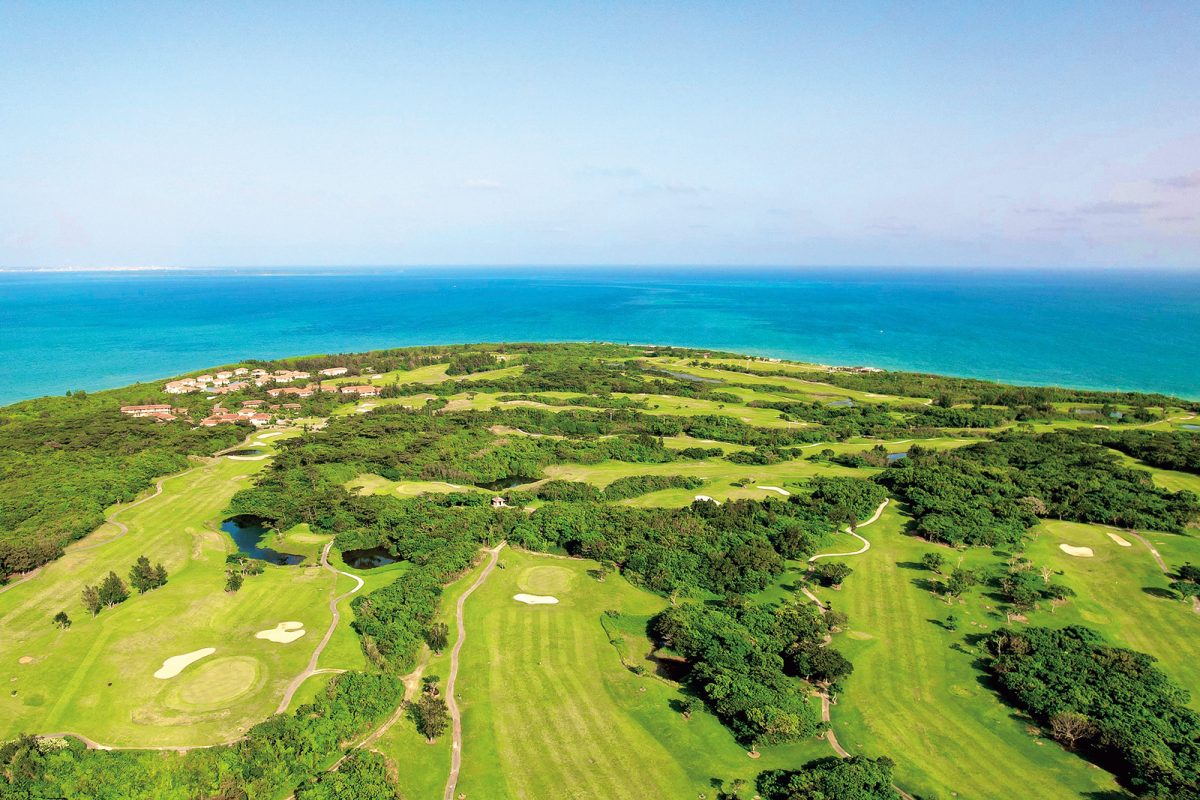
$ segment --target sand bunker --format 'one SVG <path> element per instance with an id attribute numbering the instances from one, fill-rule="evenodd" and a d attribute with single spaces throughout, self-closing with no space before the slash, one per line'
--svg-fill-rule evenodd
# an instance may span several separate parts
<path id="1" fill-rule="evenodd" d="M 30 656 L 23 656 L 18 659 L 18 663 L 22 665 L 32 663 L 34 660 L 34 658 Z"/>
<path id="2" fill-rule="evenodd" d="M 265 453 L 260 455 L 250 456 L 231 455 L 227 456 L 230 460 L 249 461 L 253 461 L 262 460 L 270 457 L 270 454 Z"/>
<path id="3" fill-rule="evenodd" d="M 519 602 L 531 605 L 539 605 L 546 604 L 550 605 L 559 603 L 558 598 L 551 596 L 543 596 L 520 593 L 513 596 L 513 599 Z"/>
<path id="4" fill-rule="evenodd" d="M 303 623 L 294 621 L 280 622 L 275 628 L 256 632 L 255 638 L 267 640 L 278 643 L 289 643 L 298 639 L 306 634 Z"/>
<path id="5" fill-rule="evenodd" d="M 697 495 L 694 497 L 694 501 L 698 501 L 711 502 L 717 505 L 721 505 L 721 503 L 713 498 L 709 496 L 705 495 Z"/>
<path id="6" fill-rule="evenodd" d="M 175 677 L 185 668 L 192 663 L 215 652 L 215 648 L 209 647 L 165 659 L 161 668 L 154 673 L 154 678 L 163 679 Z"/>
<path id="7" fill-rule="evenodd" d="M 758 489 L 763 490 L 775 492 L 785 497 L 790 496 L 790 492 L 780 487 L 774 486 L 757 486 Z"/>
<path id="8" fill-rule="evenodd" d="M 275 431 L 261 434 L 256 438 L 261 439 L 266 439 L 271 438 L 282 435 L 287 431 Z"/>
<path id="9" fill-rule="evenodd" d="M 1092 549 L 1088 547 L 1080 547 L 1069 545 L 1064 543 L 1059 545 L 1060 549 L 1067 554 L 1076 557 L 1092 557 L 1094 554 Z"/>
<path id="10" fill-rule="evenodd" d="M 1107 534 L 1111 540 L 1123 547 L 1132 547 L 1131 543 L 1119 535 L 1114 533 L 1109 532 Z"/>

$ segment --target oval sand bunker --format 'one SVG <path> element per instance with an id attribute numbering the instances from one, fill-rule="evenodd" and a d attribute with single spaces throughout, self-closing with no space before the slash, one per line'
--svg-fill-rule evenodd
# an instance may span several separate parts
<path id="1" fill-rule="evenodd" d="M 1092 557 L 1094 554 L 1092 549 L 1088 547 L 1080 547 L 1069 545 L 1064 543 L 1059 545 L 1060 549 L 1067 554 L 1076 557 Z"/>
<path id="2" fill-rule="evenodd" d="M 544 604 L 549 605 L 556 604 L 559 602 L 557 598 L 552 596 L 543 596 L 520 593 L 513 596 L 513 599 L 519 602 L 531 605 L 540 605 Z"/>
<path id="3" fill-rule="evenodd" d="M 215 652 L 215 648 L 209 647 L 165 659 L 161 668 L 154 673 L 154 678 L 163 679 L 175 677 L 186 667 L 190 664 Z"/>
<path id="4" fill-rule="evenodd" d="M 286 621 L 278 624 L 275 628 L 257 632 L 255 638 L 267 640 L 278 643 L 289 643 L 298 639 L 306 634 L 303 623 L 294 621 Z"/>
<path id="5" fill-rule="evenodd" d="M 1125 547 L 1132 547 L 1131 543 L 1129 542 L 1119 535 L 1115 533 L 1110 532 L 1106 534 L 1110 537 L 1110 539 L 1120 546 Z"/>

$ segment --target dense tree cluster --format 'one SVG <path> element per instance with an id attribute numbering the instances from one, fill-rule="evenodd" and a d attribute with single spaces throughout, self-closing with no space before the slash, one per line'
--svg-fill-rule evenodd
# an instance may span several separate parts
<path id="1" fill-rule="evenodd" d="M 1111 451 L 1067 433 L 1049 433 L 1040 435 L 1011 434 L 948 452 L 911 454 L 876 479 L 910 505 L 917 533 L 937 542 L 989 546 L 1016 542 L 1041 517 L 1110 524 L 1125 527 L 1180 532 L 1200 514 L 1200 499 L 1188 491 L 1172 492 L 1156 487 L 1148 472 L 1123 467 Z"/>
<path id="2" fill-rule="evenodd" d="M 1005 598 L 1019 611 L 1029 611 L 1037 607 L 1041 601 L 1046 600 L 1053 604 L 1065 603 L 1075 596 L 1075 591 L 1069 587 L 1051 580 L 1053 573 L 1048 567 L 1037 568 L 1032 562 L 1024 558 L 1017 558 L 1004 574 L 996 582 Z"/>
<path id="3" fill-rule="evenodd" d="M 296 800 L 402 800 L 394 776 L 390 773 L 386 759 L 374 750 L 355 750 L 341 763 L 337 770 L 323 773 L 314 781 L 298 787 L 295 793 Z"/>
<path id="4" fill-rule="evenodd" d="M 342 744 L 389 715 L 400 701 L 402 686 L 389 676 L 349 672 L 337 675 L 317 698 L 289 715 L 276 715 L 253 727 L 234 745 L 192 750 L 182 755 L 145 751 L 88 750 L 78 740 L 46 740 L 26 735 L 0 746 L 0 796 L 17 799 L 86 798 L 93 800 L 190 800 L 201 797 L 264 799 L 279 797 L 324 769 L 339 751 Z"/>
<path id="5" fill-rule="evenodd" d="M 874 759 L 863 756 L 853 756 L 846 759 L 831 757 L 808 762 L 801 770 L 774 770 L 761 773 L 757 781 L 758 793 L 766 800 L 899 800 L 900 796 L 892 786 L 893 761 L 885 757 Z"/>
<path id="6" fill-rule="evenodd" d="M 1168 432 L 1136 430 L 1132 431 L 1089 431 L 1081 435 L 1140 460 L 1154 467 L 1200 474 L 1200 434 L 1180 431 Z"/>
<path id="7" fill-rule="evenodd" d="M 703 485 L 703 480 L 689 476 L 640 475 L 620 477 L 601 490 L 589 483 L 558 480 L 547 481 L 527 490 L 504 493 L 511 503 L 521 503 L 534 499 L 559 502 L 613 502 L 671 488 L 696 489 Z"/>
<path id="8" fill-rule="evenodd" d="M 1200 797 L 1200 716 L 1188 706 L 1188 694 L 1154 666 L 1152 656 L 1106 645 L 1098 633 L 1078 625 L 1060 629 L 1030 628 L 1019 631 L 999 630 L 987 636 L 985 643 L 990 656 L 986 666 L 1005 696 L 1044 725 L 1065 745 L 1085 751 L 1117 773 L 1135 793 L 1147 797 Z"/>
<path id="9" fill-rule="evenodd" d="M 474 352 L 453 356 L 450 360 L 446 370 L 446 375 L 466 375 L 496 369 L 504 364 L 493 353 L 483 352 Z"/>
<path id="10" fill-rule="evenodd" d="M 167 581 L 167 571 L 160 562 L 152 566 L 147 556 L 141 555 L 130 569 L 129 577 L 131 586 L 142 594 L 165 585 Z"/>
<path id="11" fill-rule="evenodd" d="M 800 678 L 833 682 L 849 672 L 849 662 L 842 659 L 836 664 L 813 658 L 829 633 L 827 622 L 812 603 L 789 603 L 773 610 L 747 603 L 734 603 L 718 606 L 690 602 L 668 608 L 652 620 L 651 631 L 655 639 L 687 658 L 691 666 L 687 679 L 688 687 L 703 699 L 738 739 L 750 745 L 792 741 L 816 734 L 821 724 L 808 700 L 809 688 Z M 834 675 L 823 671 L 832 665 L 838 671 Z"/>
<path id="12" fill-rule="evenodd" d="M 1177 591 L 1185 600 L 1200 597 L 1200 567 L 1187 563 L 1178 569 L 1175 579 L 1171 583 L 1171 588 Z"/>

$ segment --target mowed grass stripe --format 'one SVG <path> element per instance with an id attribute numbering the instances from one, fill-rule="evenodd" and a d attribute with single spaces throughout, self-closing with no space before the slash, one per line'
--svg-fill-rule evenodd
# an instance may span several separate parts
<path id="1" fill-rule="evenodd" d="M 985 729 L 977 724 L 964 725 L 953 711 L 956 704 L 933 678 L 944 671 L 934 668 L 935 653 L 920 628 L 930 626 L 929 614 L 921 611 L 917 596 L 897 568 L 887 563 L 888 559 L 876 557 L 869 569 L 860 570 L 858 575 L 869 574 L 872 580 L 871 596 L 890 598 L 891 626 L 880 638 L 890 656 L 886 661 L 878 660 L 867 670 L 872 679 L 875 711 L 868 720 L 892 721 L 896 724 L 873 728 L 889 741 L 887 752 L 904 752 L 909 760 L 913 744 L 920 743 L 924 759 L 943 763 L 953 786 L 971 796 L 986 796 L 1011 783 L 1021 771 L 1013 761 L 1004 764 L 979 756 L 995 747 Z M 1007 796 L 1019 796 L 1018 784 L 1007 789 Z M 852 620 L 862 613 L 857 610 L 852 613 Z"/>
<path id="2" fill-rule="evenodd" d="M 521 797 L 533 800 L 538 796 L 538 786 L 546 782 L 565 787 L 570 785 L 579 777 L 569 765 L 565 750 L 559 746 L 560 735 L 546 736 L 554 727 L 555 698 L 539 696 L 537 689 L 542 685 L 542 676 L 538 661 L 538 632 L 533 620 L 514 604 L 504 613 L 507 631 L 520 630 L 520 647 L 511 657 L 511 673 L 506 674 L 503 668 L 506 664 L 502 662 L 494 673 L 498 678 L 498 691 L 515 695 L 515 703 L 501 705 L 497 713 L 499 745 L 504 748 L 511 743 L 515 758 L 509 764 L 540 764 L 538 771 L 506 768 L 505 773 L 509 780 L 519 777 L 521 785 Z M 512 683 L 514 675 L 523 676 L 523 682 Z"/>
<path id="3" fill-rule="evenodd" d="M 842 700 L 832 714 L 841 743 L 855 753 L 891 755 L 898 763 L 897 781 L 912 792 L 939 795 L 955 792 L 964 797 L 1026 796 L 1076 798 L 1083 791 L 1111 788 L 1111 778 L 1050 743 L 1037 744 L 990 691 L 978 684 L 979 673 L 970 665 L 973 656 L 950 648 L 963 637 L 936 624 L 951 611 L 911 582 L 928 574 L 898 566 L 918 559 L 927 546 L 901 534 L 902 520 L 892 510 L 871 530 L 872 550 L 854 559 L 855 572 L 842 592 L 825 594 L 850 615 L 852 629 L 871 634 L 875 640 L 857 641 L 839 637 L 834 646 L 844 647 L 856 665 Z M 974 617 L 991 629 L 996 621 L 980 613 Z"/>
<path id="4" fill-rule="evenodd" d="M 580 759 L 577 745 L 583 733 L 571 716 L 570 708 L 576 700 L 555 677 L 557 667 L 552 657 L 551 620 L 545 609 L 535 607 L 518 609 L 518 614 L 532 632 L 533 642 L 529 652 L 537 655 L 529 672 L 536 676 L 535 697 L 530 699 L 545 708 L 544 726 L 530 740 L 538 751 L 554 751 L 556 763 L 564 774 L 556 783 L 541 782 L 536 793 L 542 797 L 550 787 L 559 787 L 565 797 L 580 798 L 604 796 L 604 781 Z"/>
<path id="5" fill-rule="evenodd" d="M 603 789 L 601 796 L 633 799 L 648 796 L 645 792 L 633 792 L 629 782 L 637 773 L 629 755 L 629 743 L 615 730 L 617 719 L 598 701 L 608 698 L 600 686 L 585 686 L 579 675 L 595 676 L 595 665 L 582 638 L 579 626 L 570 624 L 565 616 L 554 614 L 555 609 L 550 609 L 550 613 L 543 614 L 543 657 L 554 665 L 547 673 L 548 683 L 555 696 L 568 699 L 558 708 L 572 736 L 565 743 L 579 769 L 594 777 L 593 784 Z"/>
<path id="6" fill-rule="evenodd" d="M 542 781 L 534 780 L 534 776 L 549 780 L 552 785 L 567 785 L 576 777 L 567 763 L 566 755 L 553 739 L 547 747 L 546 732 L 553 729 L 553 698 L 539 697 L 535 691 L 541 680 L 536 654 L 537 632 L 528 615 L 523 615 L 514 607 L 490 616 L 502 616 L 506 640 L 514 632 L 519 632 L 519 640 L 513 641 L 517 646 L 505 652 L 500 636 L 490 636 L 493 642 L 490 669 L 493 698 L 510 698 L 511 702 L 496 703 L 494 725 L 497 749 L 506 765 L 539 764 L 538 770 L 505 768 L 504 774 L 510 784 L 514 784 L 519 798 L 533 800 L 538 797 L 538 788 Z M 469 743 L 464 743 L 464 762 L 470 758 Z"/>
<path id="7" fill-rule="evenodd" d="M 589 730 L 579 710 L 578 703 L 592 699 L 585 694 L 573 692 L 561 678 L 559 670 L 562 665 L 556 662 L 555 654 L 568 643 L 552 638 L 551 614 L 544 608 L 533 607 L 525 610 L 536 616 L 536 648 L 541 668 L 537 674 L 542 692 L 539 701 L 545 703 L 550 709 L 548 730 L 553 730 L 553 737 L 543 737 L 545 747 L 558 749 L 569 769 L 570 779 L 561 786 L 566 796 L 577 798 L 615 796 L 613 782 L 598 769 L 596 761 L 588 758 L 585 748 L 590 744 L 602 750 L 606 748 L 598 732 Z"/>

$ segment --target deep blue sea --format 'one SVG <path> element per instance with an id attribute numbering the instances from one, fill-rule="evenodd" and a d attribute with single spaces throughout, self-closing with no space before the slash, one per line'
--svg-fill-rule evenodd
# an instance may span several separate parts
<path id="1" fill-rule="evenodd" d="M 690 345 L 826 363 L 866 365 L 996 379 L 1008 382 L 1156 391 L 1200 399 L 1200 273 L 1068 272 L 837 269 L 587 268 L 276 269 L 268 270 L 206 270 L 146 272 L 0 273 L 0 404 L 68 390 L 108 388 L 242 359 L 370 349 L 428 343 L 591 340 Z"/>

